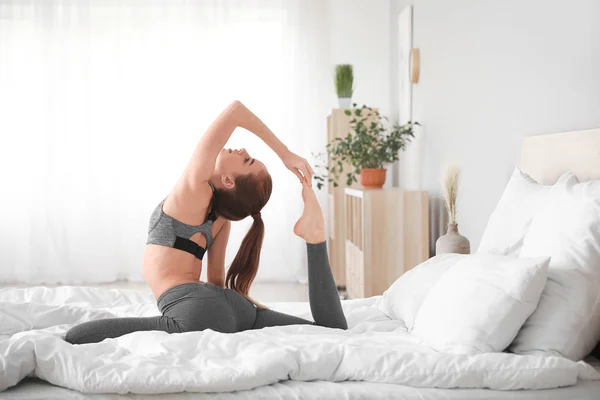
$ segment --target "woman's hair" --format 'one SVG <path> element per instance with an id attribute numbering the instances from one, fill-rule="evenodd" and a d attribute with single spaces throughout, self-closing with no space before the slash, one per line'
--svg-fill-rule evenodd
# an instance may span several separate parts
<path id="1" fill-rule="evenodd" d="M 254 304 L 260 309 L 267 308 L 250 298 L 248 294 L 251 285 L 257 273 L 264 234 L 264 224 L 260 212 L 268 201 L 272 191 L 272 180 L 269 174 L 265 172 L 257 175 L 253 174 L 240 175 L 234 179 L 235 185 L 233 189 L 217 189 L 215 193 L 215 210 L 218 215 L 228 220 L 239 221 L 251 215 L 254 220 L 251 227 L 245 236 L 237 253 L 227 272 L 226 281 L 226 287 L 234 290 L 242 295 Z"/>

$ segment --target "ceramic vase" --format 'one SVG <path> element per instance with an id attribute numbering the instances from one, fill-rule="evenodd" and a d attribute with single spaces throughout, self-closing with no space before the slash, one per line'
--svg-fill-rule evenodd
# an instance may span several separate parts
<path id="1" fill-rule="evenodd" d="M 448 224 L 447 233 L 439 238 L 436 242 L 436 255 L 440 254 L 447 253 L 470 254 L 470 244 L 469 240 L 465 237 L 459 234 L 458 229 L 458 224 Z"/>
<path id="2" fill-rule="evenodd" d="M 352 107 L 352 98 L 348 97 L 349 98 L 338 98 L 339 105 L 340 109 L 351 109 Z"/>

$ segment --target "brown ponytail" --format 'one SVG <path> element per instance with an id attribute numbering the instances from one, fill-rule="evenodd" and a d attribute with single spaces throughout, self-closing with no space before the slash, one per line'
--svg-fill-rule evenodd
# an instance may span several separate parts
<path id="1" fill-rule="evenodd" d="M 260 309 L 267 308 L 249 297 L 249 290 L 258 270 L 260 256 L 264 235 L 264 224 L 260 212 L 269 199 L 272 191 L 272 181 L 270 175 L 266 173 L 259 176 L 250 174 L 240 176 L 235 179 L 235 185 L 233 189 L 218 189 L 215 194 L 215 210 L 217 214 L 231 221 L 239 221 L 251 215 L 254 219 L 253 224 L 245 236 L 237 253 L 228 270 L 226 278 L 226 287 L 234 290 L 242 295 L 254 304 Z"/>

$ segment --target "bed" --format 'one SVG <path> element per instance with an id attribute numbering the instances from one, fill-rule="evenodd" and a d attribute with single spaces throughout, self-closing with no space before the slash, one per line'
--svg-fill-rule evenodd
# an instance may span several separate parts
<path id="1" fill-rule="evenodd" d="M 39 399 L 93 399 L 102 400 L 127 398 L 134 399 L 158 398 L 167 400 L 178 399 L 243 399 L 252 398 L 275 399 L 446 399 L 488 399 L 492 400 L 513 399 L 597 399 L 600 392 L 600 381 L 579 381 L 576 385 L 555 389 L 529 391 L 525 390 L 511 391 L 480 389 L 453 389 L 419 388 L 402 385 L 354 381 L 334 382 L 319 380 L 305 382 L 301 381 L 287 380 L 253 389 L 227 393 L 180 393 L 152 395 L 136 394 L 83 393 L 54 385 L 40 379 L 31 377 L 23 380 L 19 384 L 0 393 L 0 399 L 22 400 Z M 343 301 L 350 325 L 366 332 L 373 331 L 377 325 L 380 331 L 391 331 L 397 327 L 398 321 L 392 321 L 377 309 L 376 304 L 381 300 L 381 295 L 367 299 Z M 126 289 L 79 288 L 63 287 L 61 296 L 65 298 L 70 296 L 82 299 L 94 297 L 99 301 L 119 300 L 122 308 L 128 302 L 137 304 L 136 311 L 144 313 L 151 309 L 153 299 L 150 295 Z M 278 310 L 310 318 L 310 311 L 307 303 L 290 302 L 288 303 L 270 303 L 269 306 Z M 590 357 L 586 360 L 600 372 L 600 361 Z M 30 291 L 29 295 L 34 301 L 36 296 L 44 296 L 41 290 L 36 294 Z"/>
<path id="2" fill-rule="evenodd" d="M 226 342 L 227 347 L 219 347 L 220 336 L 198 336 L 194 333 L 176 335 L 137 333 L 85 349 L 81 346 L 79 355 L 69 355 L 70 349 L 59 338 L 74 321 L 111 316 L 156 315 L 158 311 L 151 295 L 128 290 L 70 287 L 52 289 L 40 287 L 21 289 L 0 289 L 0 336 L 0 355 L 13 355 L 1 359 L 4 370 L 0 380 L 7 388 L 0 397 L 10 399 L 111 399 L 115 398 L 208 399 L 265 398 L 413 399 L 596 399 L 600 398 L 600 379 L 581 377 L 592 374 L 578 369 L 581 365 L 554 360 L 536 375 L 524 375 L 528 364 L 537 362 L 534 358 L 496 378 L 488 373 L 504 354 L 475 358 L 449 358 L 421 349 L 415 351 L 408 337 L 402 337 L 402 341 L 393 342 L 402 332 L 401 322 L 391 319 L 380 310 L 381 296 L 343 301 L 352 337 L 332 335 L 318 327 L 281 327 L 264 329 L 260 337 L 239 335 L 239 340 Z M 521 168 L 542 183 L 552 183 L 562 171 L 571 170 L 582 179 L 600 179 L 600 129 L 527 138 L 523 141 Z M 182 347 L 188 354 L 202 347 L 234 363 L 225 370 L 212 359 L 201 359 L 205 373 L 222 368 L 213 376 L 195 376 L 203 385 L 198 391 L 177 377 L 186 375 L 183 370 L 169 376 L 169 367 Z M 172 392 L 190 390 L 209 393 L 177 393 L 145 394 L 145 390 L 155 393 L 151 379 L 162 374 L 168 374 Z M 271 308 L 311 319 L 308 303 L 270 303 Z M 82 393 L 52 384 L 31 376 L 36 375 L 58 384 L 67 373 L 81 374 L 69 384 L 76 389 L 79 384 L 84 391 L 105 393 Z M 548 387 L 563 379 L 562 387 L 536 390 L 510 390 L 512 382 L 521 380 L 519 387 Z M 473 363 L 475 370 L 450 377 L 445 370 L 462 363 L 465 369 Z M 235 358 L 245 351 L 254 351 L 252 359 L 261 359 L 262 364 L 244 364 L 250 358 Z M 600 373 L 600 362 L 591 356 L 586 359 L 586 366 Z M 73 360 L 83 360 L 88 364 L 88 369 L 79 372 Z M 163 366 L 148 373 L 138 373 L 153 365 Z M 115 381 L 115 370 L 128 379 Z M 416 370 L 423 372 L 422 376 L 407 376 Z M 112 389 L 118 393 L 136 392 L 123 395 L 106 393 Z M 427 365 L 413 363 L 424 358 Z M 364 370 L 348 366 L 361 364 Z M 145 358 L 136 358 L 143 349 Z M 256 376 L 264 378 L 260 383 L 255 382 Z M 485 367 L 478 371 L 477 362 Z M 231 346 L 238 346 L 231 354 Z"/>

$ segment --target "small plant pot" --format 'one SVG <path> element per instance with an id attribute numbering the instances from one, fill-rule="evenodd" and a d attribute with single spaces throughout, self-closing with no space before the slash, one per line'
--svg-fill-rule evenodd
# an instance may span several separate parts
<path id="1" fill-rule="evenodd" d="M 385 182 L 386 178 L 386 169 L 382 168 L 362 168 L 360 175 L 360 182 L 363 187 L 367 189 L 371 189 L 382 188 Z"/>
<path id="2" fill-rule="evenodd" d="M 351 109 L 352 107 L 352 98 L 350 97 L 346 98 L 338 98 L 339 105 L 340 109 Z"/>

